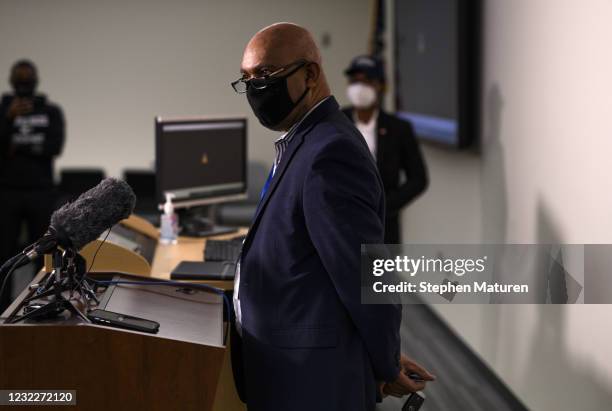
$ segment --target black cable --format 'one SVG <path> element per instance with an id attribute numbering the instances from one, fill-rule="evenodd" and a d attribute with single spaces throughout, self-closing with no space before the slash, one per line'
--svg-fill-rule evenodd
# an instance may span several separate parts
<path id="1" fill-rule="evenodd" d="M 21 253 L 10 258 L 3 263 L 0 267 L 0 275 L 2 275 L 7 272 L 14 266 L 17 261 L 21 259 L 22 255 Z"/>
<path id="2" fill-rule="evenodd" d="M 98 253 L 100 250 L 102 246 L 106 241 L 113 227 L 110 227 L 108 230 L 106 235 L 102 241 L 98 246 L 92 258 L 92 261 L 89 268 L 85 274 L 84 277 L 91 272 L 92 269 L 96 258 Z"/>
<path id="3" fill-rule="evenodd" d="M 22 254 L 20 259 L 19 257 L 16 262 L 14 262 L 10 269 L 5 276 L 1 286 L 0 289 L 0 299 L 1 301 L 3 294 L 4 296 L 4 291 L 10 277 L 13 273 L 15 270 L 23 260 L 28 258 L 27 256 Z"/>
<path id="4" fill-rule="evenodd" d="M 89 268 L 83 275 L 80 282 L 79 283 L 78 287 L 80 287 L 87 278 L 88 275 L 91 271 L 94 265 L 95 260 L 101 248 L 106 241 L 113 227 L 110 227 L 107 232 L 107 233 L 102 241 L 98 246 L 92 258 Z"/>

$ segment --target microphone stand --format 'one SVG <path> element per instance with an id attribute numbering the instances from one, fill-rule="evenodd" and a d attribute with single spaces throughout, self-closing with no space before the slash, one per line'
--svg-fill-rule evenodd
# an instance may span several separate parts
<path id="1" fill-rule="evenodd" d="M 47 277 L 43 285 L 39 286 L 32 296 L 24 299 L 24 307 L 36 300 L 49 297 L 50 301 L 43 305 L 30 311 L 24 311 L 23 315 L 10 319 L 8 323 L 15 323 L 31 319 L 43 319 L 57 316 L 67 310 L 87 323 L 91 322 L 82 311 L 77 308 L 73 302 L 76 293 L 83 304 L 87 306 L 92 300 L 98 303 L 93 289 L 85 277 L 86 271 L 86 263 L 82 256 L 72 249 L 68 248 L 63 251 L 56 249 L 52 252 L 53 270 Z M 64 297 L 67 292 L 69 294 L 68 298 Z"/>

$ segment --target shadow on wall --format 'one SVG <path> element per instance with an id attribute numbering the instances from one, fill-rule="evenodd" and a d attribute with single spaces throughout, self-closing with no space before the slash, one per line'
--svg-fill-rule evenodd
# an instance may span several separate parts
<path id="1" fill-rule="evenodd" d="M 571 302 L 577 299 L 577 290 L 572 287 L 573 276 L 580 281 L 580 274 L 570 270 L 570 274 L 564 270 L 558 272 L 550 268 L 550 260 L 540 261 L 536 258 L 533 262 L 534 275 L 545 272 L 549 274 L 538 277 L 548 281 L 533 283 L 540 293 L 547 294 L 546 300 L 553 304 L 489 305 L 480 312 L 483 330 L 481 345 L 482 355 L 496 369 L 501 369 L 514 390 L 522 398 L 529 399 L 529 406 L 539 410 L 563 410 L 578 409 L 588 411 L 607 409 L 612 401 L 612 390 L 596 369 L 607 366 L 586 361 L 578 354 L 572 351 L 568 341 L 572 337 L 568 314 L 569 310 L 578 310 L 582 312 L 596 314 L 602 318 L 608 318 L 601 313 L 608 306 L 569 306 L 555 303 L 566 299 Z M 540 199 L 535 210 L 537 225 L 537 244 L 564 245 L 564 240 L 548 206 Z M 567 268 L 569 259 L 558 254 L 557 261 Z M 599 358 L 606 352 L 600 352 L 592 357 Z M 556 253 L 554 246 L 550 251 Z M 534 258 L 527 254 L 525 258 Z"/>
<path id="2" fill-rule="evenodd" d="M 501 137 L 503 97 L 498 85 L 494 84 L 487 92 L 484 130 L 481 141 L 482 158 L 481 165 L 482 237 L 482 242 L 486 244 L 497 244 L 506 242 L 507 220 L 507 199 L 506 176 L 504 149 Z"/>
<path id="3" fill-rule="evenodd" d="M 577 361 L 568 348 L 567 341 L 568 325 L 567 310 L 572 308 L 565 305 L 550 304 L 544 305 L 492 305 L 481 311 L 482 329 L 488 331 L 482 334 L 482 356 L 497 368 L 507 370 L 504 374 L 510 375 L 515 382 L 513 386 L 525 398 L 530 398 L 532 406 L 536 400 L 538 408 L 543 410 L 566 409 L 597 410 L 607 409 L 612 401 L 612 391 L 597 375 L 589 365 Z M 504 94 L 497 84 L 488 89 L 485 97 L 484 126 L 482 137 L 481 189 L 482 221 L 482 241 L 486 244 L 505 243 L 507 239 L 508 214 L 505 153 L 503 139 L 501 133 L 503 122 Z M 540 200 L 536 209 L 537 223 L 537 243 L 542 244 L 563 244 L 563 239 L 548 207 Z M 570 291 L 569 283 L 548 282 L 533 284 L 541 293 L 548 293 L 548 301 L 559 302 L 558 288 Z M 540 261 L 534 261 L 535 272 L 543 268 Z M 525 345 L 517 342 L 522 334 L 527 340 Z M 561 275 L 560 280 L 567 279 Z M 569 294 L 567 299 L 573 300 Z"/>
<path id="4" fill-rule="evenodd" d="M 612 402 L 612 391 L 599 378 L 589 364 L 574 359 L 566 344 L 568 319 L 566 310 L 580 308 L 560 304 L 533 305 L 535 320 L 532 336 L 520 380 L 524 382 L 521 391 L 531 398 L 540 398 L 541 409 L 551 410 L 556 409 L 574 409 L 599 411 L 608 408 Z M 538 244 L 563 244 L 563 240 L 547 206 L 540 199 L 538 203 L 537 216 Z M 605 309 L 605 306 L 582 306 L 581 308 L 596 309 Z M 545 396 L 541 393 L 550 393 Z"/>
<path id="5" fill-rule="evenodd" d="M 485 102 L 484 129 L 481 138 L 481 148 L 482 154 L 480 178 L 481 190 L 482 231 L 481 236 L 483 244 L 502 244 L 506 242 L 507 220 L 507 196 L 504 148 L 501 138 L 503 102 L 503 96 L 498 85 L 494 83 L 487 92 Z M 481 343 L 484 357 L 490 359 L 491 363 L 496 363 L 498 358 L 500 315 L 500 306 L 491 303 L 481 315 L 483 329 L 493 331 L 484 335 Z"/>

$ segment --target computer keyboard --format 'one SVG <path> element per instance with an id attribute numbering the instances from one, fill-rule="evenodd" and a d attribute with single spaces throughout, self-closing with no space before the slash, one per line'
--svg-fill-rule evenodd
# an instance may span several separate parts
<path id="1" fill-rule="evenodd" d="M 241 236 L 228 240 L 207 240 L 205 245 L 204 254 L 204 261 L 228 261 L 235 262 L 239 256 L 245 236 Z"/>

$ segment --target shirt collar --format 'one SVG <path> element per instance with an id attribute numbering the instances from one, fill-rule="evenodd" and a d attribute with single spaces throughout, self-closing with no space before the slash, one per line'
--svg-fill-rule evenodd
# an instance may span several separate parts
<path id="1" fill-rule="evenodd" d="M 275 142 L 275 144 L 279 143 L 284 140 L 290 140 L 293 135 L 295 131 L 304 120 L 318 107 L 332 96 L 328 96 L 323 99 L 316 104 L 298 121 L 286 132 L 281 135 Z"/>

